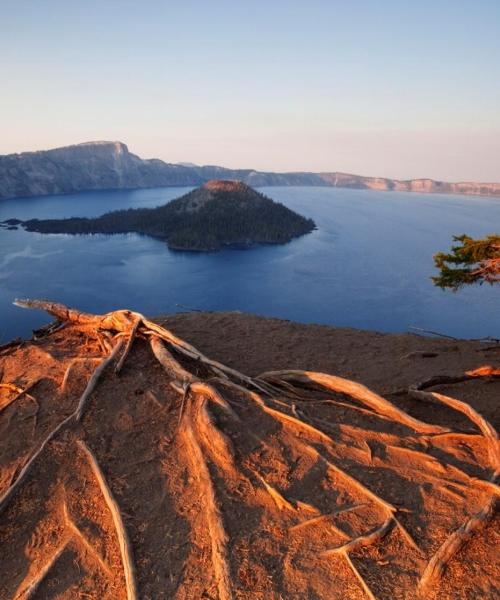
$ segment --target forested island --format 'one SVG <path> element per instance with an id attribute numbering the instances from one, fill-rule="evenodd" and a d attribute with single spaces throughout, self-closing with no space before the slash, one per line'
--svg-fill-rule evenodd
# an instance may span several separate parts
<path id="1" fill-rule="evenodd" d="M 97 218 L 75 218 L 42 220 L 34 219 L 21 223 L 27 231 L 46 233 L 92 234 L 110 234 L 136 232 L 165 240 L 170 249 L 200 251 L 215 251 L 227 246 L 248 247 L 257 244 L 283 244 L 314 229 L 315 223 L 267 197 L 241 182 L 213 180 L 183 196 L 157 208 L 132 209 L 109 212 Z"/>

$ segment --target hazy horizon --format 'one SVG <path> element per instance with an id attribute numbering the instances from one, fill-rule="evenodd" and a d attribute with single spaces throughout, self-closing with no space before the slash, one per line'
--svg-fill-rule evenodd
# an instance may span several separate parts
<path id="1" fill-rule="evenodd" d="M 497 31 L 500 20 L 500 3 L 490 0 L 467 4 L 447 0 L 407 5 L 396 0 L 343 2 L 256 1 L 250 5 L 236 5 L 225 0 L 210 5 L 192 0 L 180 6 L 157 1 L 141 4 L 127 0 L 69 5 L 61 0 L 40 2 L 3 0 L 0 11 L 2 97 L 0 154 L 46 149 L 94 140 L 120 140 L 142 158 L 160 158 L 170 163 L 189 162 L 268 171 L 335 171 L 399 179 L 426 177 L 446 181 L 500 181 L 500 41 Z"/>

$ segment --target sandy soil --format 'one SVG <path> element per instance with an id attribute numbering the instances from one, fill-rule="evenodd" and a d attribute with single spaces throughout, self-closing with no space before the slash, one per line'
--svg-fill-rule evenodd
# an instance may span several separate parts
<path id="1" fill-rule="evenodd" d="M 419 421 L 389 416 L 349 394 L 300 383 L 266 395 L 239 381 L 239 387 L 214 377 L 214 370 L 166 345 L 180 367 L 197 380 L 185 395 L 177 379 L 156 360 L 146 339 L 137 338 L 119 376 L 107 365 L 78 422 L 71 420 L 50 438 L 24 474 L 22 470 L 50 433 L 74 412 L 95 369 L 109 352 L 111 340 L 87 326 L 71 325 L 37 340 L 0 350 L 0 496 L 0 589 L 0 598 L 187 599 L 416 599 L 418 584 L 430 560 L 449 536 L 495 497 L 495 487 L 488 484 L 494 462 L 488 440 L 465 415 L 441 404 L 410 398 L 407 387 L 436 375 L 458 375 L 485 364 L 499 364 L 500 349 L 489 344 L 435 339 L 305 325 L 235 313 L 188 313 L 160 318 L 156 321 L 213 359 L 253 377 L 265 371 L 292 369 L 325 372 L 362 383 Z M 497 598 L 500 594 L 498 516 L 476 531 L 446 565 L 444 572 L 422 591 L 422 597 L 445 599 Z M 484 377 L 431 389 L 466 402 L 498 429 L 500 380 Z"/>

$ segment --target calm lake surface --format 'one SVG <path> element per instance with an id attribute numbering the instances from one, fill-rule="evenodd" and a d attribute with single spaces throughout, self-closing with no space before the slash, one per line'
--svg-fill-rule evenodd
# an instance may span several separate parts
<path id="1" fill-rule="evenodd" d="M 315 220 L 318 230 L 283 246 L 268 246 L 245 250 L 226 250 L 216 253 L 172 252 L 160 241 L 133 234 L 109 236 L 46 235 L 0 229 L 0 344 L 16 336 L 26 336 L 50 319 L 42 313 L 22 310 L 11 305 L 15 297 L 49 298 L 90 312 L 104 312 L 125 307 L 150 315 L 194 309 L 211 310 L 237 310 L 301 321 L 403 333 L 412 325 L 461 337 L 499 336 L 500 330 L 499 290 L 489 286 L 473 287 L 454 293 L 434 288 L 429 277 L 434 274 L 432 254 L 450 247 L 451 235 L 466 232 L 474 236 L 500 232 L 500 199 L 350 190 L 311 187 L 293 188 L 261 188 L 270 197 Z M 89 192 L 72 195 L 0 201 L 0 219 L 55 218 L 74 216 L 96 216 L 117 208 L 158 206 L 187 192 L 192 188 L 160 188 L 136 191 Z"/>

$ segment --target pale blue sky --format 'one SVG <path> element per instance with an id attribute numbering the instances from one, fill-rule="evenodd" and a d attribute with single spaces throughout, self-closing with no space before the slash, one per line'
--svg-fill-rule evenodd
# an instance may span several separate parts
<path id="1" fill-rule="evenodd" d="M 116 0 L 0 0 L 0 154 L 100 139 L 121 140 L 142 157 L 273 170 L 340 170 L 372 175 L 500 181 L 500 0 L 423 0 L 265 1 L 187 0 L 175 2 Z"/>

